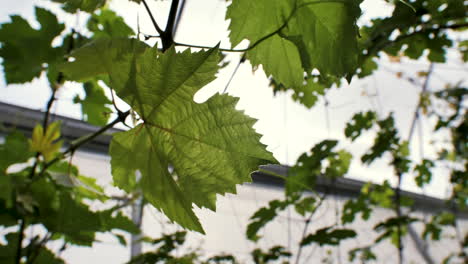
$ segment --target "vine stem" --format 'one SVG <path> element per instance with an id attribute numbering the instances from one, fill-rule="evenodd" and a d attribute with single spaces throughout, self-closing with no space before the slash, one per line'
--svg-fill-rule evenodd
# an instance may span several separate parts
<path id="1" fill-rule="evenodd" d="M 322 195 L 319 202 L 315 207 L 314 211 L 312 212 L 311 213 L 307 219 L 306 219 L 302 234 L 301 241 L 306 237 L 307 231 L 308 228 L 312 218 L 315 214 L 322 204 L 326 197 L 327 193 L 326 193 Z M 300 245 L 297 252 L 295 264 L 298 264 L 300 259 L 301 253 L 302 255 L 302 250 L 303 246 Z"/>
<path id="2" fill-rule="evenodd" d="M 65 157 L 69 154 L 72 153 L 82 146 L 89 142 L 109 129 L 114 127 L 117 124 L 122 122 L 123 123 L 129 115 L 131 111 L 128 111 L 124 112 L 119 112 L 117 118 L 115 119 L 110 123 L 105 126 L 101 127 L 100 129 L 93 133 L 84 137 L 80 138 L 73 143 L 62 153 L 49 162 L 45 164 L 45 165 L 42 170 L 41 174 L 43 174 L 47 168 L 48 168 L 52 165 Z"/>
<path id="3" fill-rule="evenodd" d="M 20 220 L 21 222 L 19 232 L 18 244 L 17 245 L 15 261 L 16 264 L 20 264 L 21 263 L 22 251 L 22 244 L 24 237 L 24 233 L 26 225 L 25 220 L 26 219 L 22 219 Z"/>
<path id="4" fill-rule="evenodd" d="M 434 63 L 431 63 L 428 70 L 426 77 L 421 90 L 419 101 L 414 112 L 414 113 L 409 133 L 407 143 L 411 142 L 415 129 L 416 124 L 419 118 L 419 111 L 423 103 L 423 96 L 427 91 L 429 86 L 430 78 L 433 72 L 434 68 Z M 401 188 L 402 180 L 403 176 L 401 172 L 398 172 L 398 180 L 397 187 L 395 191 L 396 214 L 398 219 L 401 219 L 402 215 L 401 208 Z M 404 260 L 403 256 L 402 233 L 402 227 L 399 221 L 397 226 L 398 248 L 398 253 L 399 263 L 402 264 Z"/>
<path id="5" fill-rule="evenodd" d="M 163 52 L 170 48 L 174 43 L 173 34 L 175 22 L 177 15 L 178 8 L 179 4 L 179 0 L 174 0 L 172 1 L 165 30 L 162 30 L 157 23 L 153 15 L 151 10 L 147 4 L 145 0 L 142 0 L 142 1 L 149 16 L 162 42 L 163 48 L 162 47 Z"/>

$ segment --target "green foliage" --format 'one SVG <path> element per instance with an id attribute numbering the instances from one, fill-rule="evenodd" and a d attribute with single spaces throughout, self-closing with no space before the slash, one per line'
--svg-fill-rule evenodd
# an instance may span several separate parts
<path id="1" fill-rule="evenodd" d="M 373 145 L 369 151 L 361 157 L 362 162 L 366 164 L 370 164 L 376 159 L 382 156 L 385 152 L 394 150 L 399 147 L 399 139 L 397 129 L 395 128 L 394 119 L 392 113 L 385 119 L 377 121 L 378 127 L 379 125 L 379 130 L 375 139 Z"/>
<path id="2" fill-rule="evenodd" d="M 219 57 L 216 49 L 195 53 L 188 51 L 177 53 L 171 49 L 162 54 L 154 48 L 143 51 L 144 44 L 131 40 L 114 39 L 116 40 L 99 40 L 75 51 L 72 55 L 76 61 L 65 64 L 62 69 L 67 75 L 74 79 L 84 79 L 101 74 L 108 74 L 111 85 L 118 95 L 137 112 L 143 123 L 128 131 L 115 134 L 110 147 L 112 170 L 116 185 L 127 191 L 134 189 L 136 172 L 140 173 L 142 190 L 147 200 L 162 211 L 172 220 L 187 228 L 204 232 L 192 210 L 192 204 L 215 210 L 215 195 L 230 192 L 235 193 L 235 184 L 250 181 L 249 173 L 262 164 L 275 161 L 271 154 L 264 150 L 264 146 L 258 142 L 260 137 L 251 127 L 256 121 L 234 109 L 238 99 L 225 95 L 215 95 L 203 104 L 193 103 L 193 96 L 199 89 L 214 79 L 214 75 L 218 69 Z M 102 59 L 102 64 L 97 63 L 92 59 L 99 54 Z M 168 171 L 170 165 L 174 170 L 174 176 Z M 83 65 L 90 66 L 82 70 Z"/>
<path id="3" fill-rule="evenodd" d="M 383 233 L 374 240 L 377 244 L 385 239 L 389 239 L 395 247 L 399 248 L 399 235 L 404 236 L 407 231 L 407 225 L 414 222 L 419 221 L 419 219 L 414 218 L 407 216 L 403 216 L 399 217 L 393 217 L 389 218 L 382 222 L 381 222 L 374 226 L 374 230 Z"/>
<path id="4" fill-rule="evenodd" d="M 430 239 L 435 240 L 440 240 L 442 231 L 442 228 L 445 226 L 451 225 L 451 226 L 455 225 L 455 218 L 454 214 L 447 212 L 441 212 L 441 213 L 434 215 L 429 223 L 426 223 L 425 226 L 422 236 L 424 239 L 428 239 L 430 236 Z"/>
<path id="5" fill-rule="evenodd" d="M 287 258 L 291 256 L 291 253 L 287 251 L 284 247 L 280 246 L 275 246 L 271 248 L 266 252 L 265 252 L 260 249 L 255 249 L 251 254 L 255 263 L 258 264 L 264 264 L 272 262 L 278 260 L 282 258 Z"/>
<path id="6" fill-rule="evenodd" d="M 353 230 L 349 229 L 342 229 L 330 227 L 326 227 L 318 230 L 315 233 L 307 235 L 300 243 L 301 246 L 309 245 L 313 243 L 317 243 L 321 246 L 326 245 L 337 245 L 343 240 L 356 237 L 357 233 Z"/>
<path id="7" fill-rule="evenodd" d="M 432 178 L 432 174 L 430 170 L 434 166 L 434 162 L 430 160 L 425 159 L 420 162 L 422 163 L 415 166 L 414 170 L 417 174 L 417 175 L 415 179 L 416 183 L 419 187 L 421 187 L 430 182 Z"/>
<path id="8" fill-rule="evenodd" d="M 375 254 L 371 251 L 370 247 L 365 247 L 361 248 L 356 248 L 349 251 L 349 261 L 353 261 L 359 257 L 359 260 L 363 263 L 373 260 L 377 260 L 377 258 Z"/>
<path id="9" fill-rule="evenodd" d="M 11 22 L 2 24 L 0 30 L 0 42 L 2 45 L 0 48 L 0 55 L 3 59 L 3 64 L 5 79 L 8 84 L 29 82 L 34 78 L 39 76 L 45 68 L 43 64 L 54 64 L 61 60 L 64 53 L 61 48 L 52 46 L 52 42 L 65 28 L 63 24 L 59 23 L 54 14 L 42 8 L 36 7 L 35 10 L 37 19 L 41 26 L 39 30 L 32 28 L 28 22 L 20 16 L 15 15 L 11 16 Z M 34 43 L 34 49 L 30 48 L 32 43 Z"/>
<path id="10" fill-rule="evenodd" d="M 283 201 L 279 200 L 274 200 L 270 201 L 268 207 L 263 207 L 257 210 L 250 218 L 250 222 L 247 228 L 246 235 L 248 239 L 253 241 L 257 241 L 261 238 L 258 234 L 259 230 L 274 219 L 280 211 L 284 210 L 287 206 L 291 204 L 291 200 L 288 199 Z"/>
<path id="11" fill-rule="evenodd" d="M 365 113 L 361 112 L 354 115 L 349 123 L 347 123 L 345 130 L 345 136 L 353 141 L 360 136 L 363 130 L 368 130 L 373 126 L 375 121 L 376 121 L 377 117 L 376 113 L 372 111 L 369 111 Z"/>
<path id="12" fill-rule="evenodd" d="M 289 195 L 307 190 L 314 189 L 316 177 L 323 175 L 326 175 L 326 177 L 335 178 L 344 176 L 348 171 L 352 155 L 344 150 L 334 151 L 334 149 L 338 143 L 336 140 L 324 140 L 314 146 L 311 150 L 311 154 L 305 153 L 300 156 L 297 161 L 297 165 L 296 165 L 290 169 L 290 174 L 286 182 L 286 194 Z"/>
<path id="13" fill-rule="evenodd" d="M 314 105 L 318 95 L 323 93 L 324 89 L 332 84 L 328 79 L 335 77 L 346 77 L 349 81 L 357 67 L 358 55 L 356 19 L 360 16 L 359 0 L 327 1 L 292 0 L 282 1 L 254 1 L 238 0 L 232 2 L 227 11 L 226 18 L 232 20 L 229 27 L 232 46 L 237 46 L 242 40 L 246 39 L 250 41 L 250 48 L 247 53 L 247 58 L 255 65 L 263 65 L 266 74 L 273 77 L 276 85 L 294 90 L 295 94 L 292 99 L 299 101 L 309 108 Z M 313 81 L 310 75 L 313 69 L 318 69 L 320 73 L 320 82 Z M 254 18 L 246 20 L 246 16 Z"/>
<path id="14" fill-rule="evenodd" d="M 42 125 L 37 124 L 30 139 L 17 132 L 8 133 L 0 147 L 0 226 L 17 228 L 3 236 L 6 244 L 0 246 L 0 263 L 27 263 L 64 263 L 46 245 L 49 241 L 61 239 L 66 244 L 92 246 L 99 232 L 111 232 L 116 229 L 129 233 L 140 233 L 139 229 L 120 211 L 141 195 L 150 203 L 184 228 L 203 232 L 203 228 L 193 210 L 193 206 L 216 210 L 216 194 L 235 193 L 237 184 L 251 181 L 250 175 L 259 165 L 276 161 L 260 142 L 260 136 L 252 127 L 256 121 L 235 109 L 238 99 L 224 94 L 216 94 L 201 105 L 193 101 L 194 94 L 215 79 L 224 55 L 215 47 L 196 52 L 176 49 L 171 30 L 157 29 L 164 49 L 130 38 L 136 34 L 115 12 L 106 8 L 106 0 L 54 0 L 68 13 L 89 12 L 85 34 L 61 24 L 54 14 L 42 8 L 35 8 L 37 28 L 18 15 L 0 26 L 0 54 L 7 84 L 26 83 L 46 73 L 52 92 Z M 457 46 L 463 59 L 467 60 L 467 41 L 457 41 L 448 31 L 466 29 L 466 3 L 458 0 L 441 0 L 387 1 L 395 6 L 392 16 L 374 19 L 358 30 L 356 22 L 360 15 L 360 0 L 233 0 L 227 11 L 232 47 L 246 40 L 250 43 L 242 52 L 255 68 L 261 65 L 275 92 L 290 91 L 294 100 L 310 108 L 334 85 L 339 86 L 343 78 L 364 78 L 378 69 L 378 58 L 384 54 L 391 56 L 391 60 L 426 58 L 432 62 L 445 62 L 448 48 Z M 468 205 L 467 156 L 466 89 L 459 83 L 432 93 L 421 93 L 418 114 L 430 114 L 438 120 L 434 131 L 444 131 L 451 141 L 441 147 L 439 162 L 424 158 L 420 164 L 412 165 L 409 142 L 401 139 L 392 114 L 380 121 L 373 111 L 356 113 L 346 126 L 345 136 L 354 142 L 365 131 L 375 128 L 377 133 L 373 145 L 360 159 L 368 165 L 388 153 L 390 162 L 400 180 L 412 170 L 417 185 L 422 187 L 432 181 L 431 170 L 440 164 L 448 165 L 453 188 L 450 203 L 457 210 L 465 210 Z M 248 239 L 258 243 L 260 230 L 276 218 L 281 211 L 291 208 L 305 220 L 304 236 L 299 240 L 298 262 L 301 248 L 314 243 L 320 246 L 333 246 L 358 235 L 354 230 L 329 226 L 307 235 L 308 224 L 327 196 L 314 194 L 317 177 L 332 182 L 346 174 L 351 164 L 352 155 L 344 150 L 336 150 L 337 140 L 323 140 L 301 156 L 285 178 L 285 199 L 272 201 L 252 215 L 246 234 Z M 374 227 L 380 234 L 375 243 L 388 239 L 398 247 L 410 223 L 420 220 L 401 214 L 401 207 L 411 205 L 411 201 L 401 194 L 400 186 L 393 188 L 386 180 L 382 185 L 366 184 L 357 199 L 345 201 L 341 218 L 342 224 L 352 223 L 359 214 L 367 221 L 376 206 L 394 210 L 398 216 L 382 221 Z M 81 146 L 118 123 L 125 123 L 128 115 L 133 117 L 133 126 L 127 131 L 113 134 L 110 152 L 114 184 L 127 192 L 112 208 L 101 211 L 90 210 L 89 203 L 113 201 L 95 179 L 80 174 L 78 168 L 62 159 L 71 155 Z M 76 96 L 73 101 L 81 106 L 84 121 L 103 127 L 96 132 L 72 142 L 61 138 L 60 124 L 48 122 L 55 96 L 67 80 L 83 83 L 85 97 Z M 176 252 L 185 242 L 185 232 L 176 232 L 147 241 L 157 248 L 136 257 L 129 263 L 238 263 L 234 256 L 222 254 L 204 260 L 196 250 L 181 255 Z M 456 227 L 456 214 L 441 212 L 425 225 L 423 239 L 439 240 L 444 227 Z M 283 246 L 275 246 L 266 251 L 256 249 L 250 254 L 254 263 L 276 262 L 292 256 Z M 350 260 L 372 261 L 377 259 L 370 245 L 349 251 Z M 105 94 L 104 85 L 132 108 L 122 113 Z M 41 225 L 47 233 L 28 237 L 26 229 Z M 114 234 L 123 246 L 127 243 L 121 234 Z M 113 110 L 118 119 L 108 122 Z M 457 254 L 451 252 L 446 261 L 456 258 Z M 167 24 L 174 23 L 175 16 L 169 16 Z M 467 256 L 461 251 L 460 259 Z"/>
<path id="15" fill-rule="evenodd" d="M 94 13 L 88 20 L 87 25 L 87 29 L 93 33 L 93 39 L 119 37 L 128 37 L 134 35 L 134 31 L 126 24 L 123 18 L 117 15 L 114 11 L 107 9 L 101 9 L 99 14 Z"/>

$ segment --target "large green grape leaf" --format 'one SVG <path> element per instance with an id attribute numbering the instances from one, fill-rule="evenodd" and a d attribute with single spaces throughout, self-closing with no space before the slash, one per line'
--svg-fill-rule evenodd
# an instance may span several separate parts
<path id="1" fill-rule="evenodd" d="M 259 141 L 260 137 L 252 128 L 255 120 L 234 109 L 238 99 L 227 95 L 215 95 L 203 104 L 198 104 L 193 101 L 194 94 L 201 88 L 213 80 L 217 71 L 220 58 L 217 48 L 193 53 L 188 50 L 178 54 L 173 47 L 162 54 L 156 48 L 146 49 L 135 40 L 100 40 L 78 50 L 72 54 L 76 61 L 65 64 L 62 70 L 73 79 L 85 79 L 95 75 L 107 73 L 112 87 L 120 97 L 135 109 L 143 122 L 131 130 L 115 134 L 110 147 L 112 171 L 116 185 L 128 191 L 132 190 L 137 184 L 136 176 L 141 177 L 140 185 L 147 200 L 162 211 L 172 220 L 189 229 L 204 232 L 192 209 L 192 204 L 215 210 L 216 194 L 236 193 L 235 184 L 252 181 L 249 174 L 261 164 L 276 161 Z M 97 64 L 96 57 L 101 58 Z"/>
<path id="2" fill-rule="evenodd" d="M 52 41 L 63 31 L 64 25 L 59 23 L 54 14 L 42 8 L 36 7 L 36 17 L 41 26 L 40 29 L 33 29 L 26 20 L 19 16 L 11 16 L 11 22 L 2 24 L 0 30 L 0 55 L 3 59 L 3 64 L 5 75 L 6 83 L 22 83 L 30 81 L 35 77 L 39 77 L 43 69 L 43 64 L 56 62 L 62 55 L 62 50 L 51 46 Z"/>
<path id="3" fill-rule="evenodd" d="M 253 43 L 278 30 L 281 37 L 292 41 L 300 52 L 303 68 L 308 72 L 316 68 L 323 74 L 331 74 L 337 76 L 351 75 L 355 71 L 358 61 L 357 34 L 356 21 L 360 14 L 359 4 L 361 0 L 324 1 L 320 0 L 276 0 L 272 1 L 266 0 L 253 1 L 243 0 L 234 0 L 228 8 L 227 19 L 232 19 L 229 27 L 231 43 L 235 46 L 242 40 L 246 39 Z M 290 63 L 284 63 L 285 57 L 283 56 L 281 67 L 275 73 L 285 74 Z M 265 45 L 259 45 L 248 53 L 263 53 L 268 52 Z M 256 64 L 263 64 L 265 68 L 272 68 L 267 64 L 274 62 L 266 60 L 262 62 L 256 61 Z M 274 76 L 278 81 L 282 82 L 281 78 Z M 271 56 L 276 52 L 270 49 Z"/>

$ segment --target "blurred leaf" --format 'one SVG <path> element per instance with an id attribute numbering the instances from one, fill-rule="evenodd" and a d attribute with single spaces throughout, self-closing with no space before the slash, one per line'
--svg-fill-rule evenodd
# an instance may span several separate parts
<path id="1" fill-rule="evenodd" d="M 360 136 L 363 130 L 369 130 L 374 124 L 377 118 L 376 113 L 372 111 L 369 111 L 365 113 L 362 112 L 358 113 L 353 116 L 351 121 L 347 123 L 345 130 L 345 136 L 353 141 Z"/>
<path id="2" fill-rule="evenodd" d="M 426 184 L 430 183 L 432 178 L 431 168 L 433 168 L 435 164 L 430 160 L 425 159 L 420 162 L 422 163 L 415 166 L 414 171 L 415 172 L 417 176 L 416 175 L 415 179 L 417 186 L 422 187 Z"/>
<path id="3" fill-rule="evenodd" d="M 44 69 L 44 65 L 54 63 L 61 58 L 63 54 L 60 48 L 52 47 L 52 42 L 65 28 L 63 24 L 60 24 L 54 14 L 42 8 L 36 7 L 35 10 L 37 19 L 41 26 L 39 30 L 33 29 L 26 20 L 19 16 L 15 15 L 11 16 L 11 22 L 2 24 L 0 30 L 0 55 L 3 59 L 3 65 L 6 83 L 8 84 L 28 82 L 39 76 Z"/>
<path id="4" fill-rule="evenodd" d="M 53 159 L 57 154 L 61 147 L 64 141 L 56 141 L 60 136 L 60 123 L 61 122 L 57 121 L 50 124 L 44 133 L 42 125 L 38 124 L 34 127 L 32 137 L 29 141 L 30 142 L 31 150 L 37 152 L 41 153 L 44 157 L 45 161 L 49 161 Z"/>
<path id="5" fill-rule="evenodd" d="M 309 234 L 300 242 L 300 246 L 304 246 L 308 245 L 312 243 L 316 243 L 321 246 L 326 245 L 338 245 L 341 241 L 349 238 L 353 238 L 357 235 L 355 231 L 350 229 L 338 229 L 340 228 L 333 229 L 333 227 L 326 227 L 316 231 L 314 234 Z"/>
<path id="6" fill-rule="evenodd" d="M 282 201 L 280 200 L 272 200 L 267 207 L 263 207 L 257 210 L 250 218 L 250 222 L 247 228 L 246 235 L 249 240 L 253 241 L 257 241 L 261 238 L 258 234 L 258 231 L 262 228 L 268 223 L 272 221 L 278 214 L 278 213 L 286 208 L 293 201 L 287 200 Z"/>
<path id="7" fill-rule="evenodd" d="M 105 38 L 122 37 L 127 37 L 131 36 L 135 34 L 131 28 L 127 25 L 122 17 L 118 15 L 113 11 L 109 9 L 101 9 L 98 14 L 94 13 L 88 20 L 87 25 L 88 30 L 93 33 L 93 39 Z"/>

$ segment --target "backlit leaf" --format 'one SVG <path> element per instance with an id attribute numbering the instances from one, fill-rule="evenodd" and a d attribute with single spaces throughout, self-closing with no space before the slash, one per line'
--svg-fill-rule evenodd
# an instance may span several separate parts
<path id="1" fill-rule="evenodd" d="M 105 73 L 109 75 L 110 85 L 124 101 L 131 105 L 144 122 L 131 130 L 114 134 L 110 149 L 112 169 L 115 183 L 127 191 L 131 191 L 137 184 L 136 174 L 141 176 L 140 185 L 147 200 L 162 211 L 172 220 L 187 228 L 202 232 L 201 226 L 192 210 L 192 202 L 200 207 L 215 209 L 216 194 L 235 193 L 235 184 L 252 181 L 249 174 L 263 164 L 275 161 L 271 154 L 259 142 L 260 136 L 251 128 L 255 120 L 234 109 L 238 99 L 227 95 L 215 95 L 203 104 L 198 104 L 193 101 L 194 94 L 202 87 L 213 80 L 218 69 L 219 57 L 217 49 L 193 53 L 188 50 L 178 53 L 172 48 L 162 54 L 155 48 L 149 49 L 133 40 L 99 40 L 71 54 L 76 60 L 65 65 L 63 69 L 67 76 L 86 79 L 96 75 Z M 93 58 L 99 54 L 102 63 L 97 63 Z M 76 65 L 87 65 L 91 66 L 85 70 Z"/>
<path id="2" fill-rule="evenodd" d="M 52 42 L 64 29 L 64 25 L 59 23 L 54 14 L 42 8 L 36 7 L 35 11 L 37 19 L 41 26 L 38 30 L 34 29 L 30 25 L 24 18 L 15 15 L 11 16 L 11 22 L 2 24 L 0 30 L 0 55 L 3 59 L 3 65 L 7 84 L 15 83 L 22 83 L 31 81 L 34 77 L 39 77 L 44 68 L 43 64 L 55 63 L 62 55 L 61 49 L 52 47 Z"/>
<path id="3" fill-rule="evenodd" d="M 60 136 L 60 122 L 52 122 L 47 128 L 45 133 L 41 124 L 37 124 L 33 130 L 32 139 L 28 142 L 30 142 L 31 150 L 37 152 L 41 153 L 46 161 L 49 161 L 53 159 L 60 149 L 62 145 L 63 141 L 56 141 Z"/>

